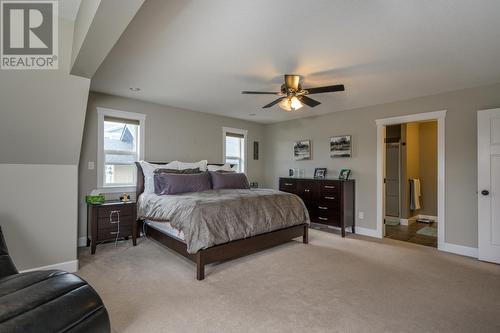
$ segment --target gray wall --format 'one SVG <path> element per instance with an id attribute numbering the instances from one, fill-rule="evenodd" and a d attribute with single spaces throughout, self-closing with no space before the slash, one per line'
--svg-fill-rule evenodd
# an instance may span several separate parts
<path id="1" fill-rule="evenodd" d="M 88 170 L 87 166 L 89 161 L 97 161 L 97 107 L 103 107 L 123 111 L 136 112 L 146 114 L 145 151 L 145 159 L 152 161 L 171 161 L 175 160 L 192 161 L 206 159 L 210 162 L 222 162 L 223 147 L 222 127 L 228 127 L 239 128 L 248 130 L 247 173 L 250 181 L 264 182 L 263 174 L 264 168 L 263 153 L 266 148 L 263 144 L 264 132 L 264 125 L 241 120 L 180 109 L 109 95 L 92 92 L 89 97 L 79 169 L 79 237 L 85 237 L 86 211 L 84 196 L 97 187 L 97 170 Z M 253 141 L 260 141 L 260 157 L 258 161 L 253 160 Z"/>
<path id="2" fill-rule="evenodd" d="M 0 72 L 0 220 L 14 261 L 20 270 L 73 261 L 76 268 L 77 212 L 77 167 L 79 156 L 90 80 L 69 75 L 69 67 L 72 45 L 73 22 L 59 19 L 59 70 L 9 70 Z"/>
<path id="3" fill-rule="evenodd" d="M 286 175 L 288 168 L 296 167 L 305 168 L 307 176 L 312 176 L 315 167 L 327 167 L 330 175 L 336 177 L 341 168 L 350 168 L 353 172 L 352 176 L 356 179 L 356 201 L 357 211 L 363 211 L 365 218 L 361 220 L 356 216 L 356 223 L 362 227 L 376 229 L 376 119 L 439 110 L 448 110 L 446 118 L 446 227 L 445 242 L 473 247 L 477 247 L 477 147 L 476 110 L 500 107 L 500 84 L 492 85 L 387 104 L 335 113 L 323 116 L 290 121 L 266 126 L 265 135 L 266 186 L 278 188 L 278 177 Z M 351 134 L 353 138 L 353 157 L 346 159 L 330 159 L 329 154 L 329 136 Z M 292 151 L 294 141 L 302 139 L 312 139 L 313 159 L 308 161 L 294 161 Z"/>

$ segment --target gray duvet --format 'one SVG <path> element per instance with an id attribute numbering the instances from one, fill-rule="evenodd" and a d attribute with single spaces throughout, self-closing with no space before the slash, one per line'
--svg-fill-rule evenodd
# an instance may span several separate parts
<path id="1" fill-rule="evenodd" d="M 140 195 L 138 202 L 138 218 L 161 222 L 170 222 L 171 226 L 183 232 L 187 246 L 187 251 L 194 254 L 199 250 L 231 241 L 245 238 L 287 227 L 305 223 L 309 223 L 309 216 L 302 200 L 296 195 L 269 189 L 226 189 L 201 192 L 159 196 L 153 193 Z"/>

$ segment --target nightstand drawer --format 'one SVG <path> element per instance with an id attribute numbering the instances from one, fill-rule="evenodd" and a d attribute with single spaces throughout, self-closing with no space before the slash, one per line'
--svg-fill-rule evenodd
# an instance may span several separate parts
<path id="1" fill-rule="evenodd" d="M 112 219 L 108 217 L 102 218 L 98 218 L 98 229 L 116 228 L 117 224 L 118 218 L 117 214 L 113 214 Z M 134 220 L 131 216 L 121 216 L 121 214 L 119 218 L 120 224 L 120 226 L 128 226 L 133 224 Z"/>
<path id="2" fill-rule="evenodd" d="M 120 215 L 120 217 L 133 215 L 134 207 L 130 204 L 119 204 L 121 205 L 117 205 L 103 206 L 98 208 L 98 218 L 110 218 L 110 216 L 113 212 L 113 218 L 115 218 L 117 211 Z"/>
<path id="3" fill-rule="evenodd" d="M 99 229 L 97 235 L 97 240 L 100 241 L 119 238 L 128 237 L 132 235 L 132 225 L 120 225 L 120 230 L 116 227 L 113 228 Z"/>

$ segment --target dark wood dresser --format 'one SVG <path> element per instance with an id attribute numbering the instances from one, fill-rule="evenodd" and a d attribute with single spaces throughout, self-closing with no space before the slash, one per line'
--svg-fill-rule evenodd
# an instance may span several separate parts
<path id="1" fill-rule="evenodd" d="M 309 212 L 311 222 L 341 228 L 342 237 L 345 237 L 345 227 L 351 227 L 354 234 L 355 230 L 355 180 L 349 180 L 323 179 L 303 178 L 279 178 L 279 190 L 295 194 L 302 198 Z"/>
<path id="2" fill-rule="evenodd" d="M 102 204 L 88 204 L 88 222 L 90 222 L 90 229 L 91 239 L 90 243 L 91 249 L 91 254 L 95 254 L 97 243 L 108 241 L 111 241 L 124 238 L 125 239 L 132 235 L 132 229 L 135 225 L 136 215 L 136 202 L 130 202 L 126 203 L 120 202 L 109 202 Z"/>

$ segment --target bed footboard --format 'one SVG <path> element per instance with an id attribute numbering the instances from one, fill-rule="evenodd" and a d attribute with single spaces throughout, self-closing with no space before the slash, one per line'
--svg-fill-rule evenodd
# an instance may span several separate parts
<path id="1" fill-rule="evenodd" d="M 216 262 L 237 258 L 270 248 L 289 241 L 295 238 L 301 237 L 304 244 L 308 244 L 308 223 L 273 231 L 244 239 L 229 242 L 198 251 L 195 255 L 188 253 L 186 244 L 155 229 L 146 227 L 146 234 L 167 247 L 182 255 L 196 263 L 196 276 L 197 280 L 203 280 L 205 276 L 205 265 Z M 134 235 L 134 246 L 136 245 Z"/>

